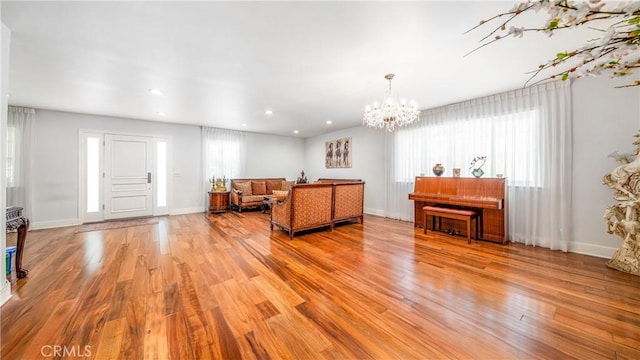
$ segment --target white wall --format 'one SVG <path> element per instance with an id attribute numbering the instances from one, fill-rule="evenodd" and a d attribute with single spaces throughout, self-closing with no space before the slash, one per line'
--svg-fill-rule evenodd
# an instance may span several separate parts
<path id="1" fill-rule="evenodd" d="M 173 155 L 172 163 L 173 183 L 171 214 L 175 214 L 204 211 L 206 194 L 203 188 L 204 179 L 201 170 L 201 129 L 197 126 L 155 122 L 45 110 L 37 110 L 35 125 L 33 197 L 32 228 L 43 228 L 78 224 L 79 178 L 78 169 L 79 146 L 78 142 L 79 130 L 94 130 L 157 136 L 171 136 Z M 249 133 L 247 155 L 247 177 L 284 177 L 295 179 L 303 167 L 304 159 L 304 140 L 296 138 Z"/>
<path id="2" fill-rule="evenodd" d="M 364 208 L 365 213 L 378 215 L 382 214 L 385 204 L 386 184 L 384 147 L 385 142 L 384 131 L 359 126 L 305 139 L 305 173 L 310 181 L 320 178 L 355 178 L 365 180 L 365 191 Z M 344 137 L 352 137 L 351 146 L 352 168 L 325 168 L 325 141 L 333 140 Z"/>
<path id="3" fill-rule="evenodd" d="M 573 213 L 573 240 L 569 247 L 571 251 L 606 257 L 611 257 L 621 242 L 619 237 L 607 234 L 603 215 L 606 207 L 613 204 L 612 191 L 602 183 L 602 177 L 610 172 L 619 164 L 613 159 L 606 156 L 617 149 L 621 153 L 631 153 L 636 149 L 632 143 L 636 140 L 634 136 L 640 128 L 640 87 L 615 88 L 615 86 L 626 84 L 631 80 L 613 80 L 605 77 L 577 79 L 572 86 L 573 108 Z"/>
<path id="4" fill-rule="evenodd" d="M 5 155 L 6 148 L 5 143 L 7 119 L 8 105 L 7 96 L 9 92 L 9 69 L 11 30 L 2 23 L 1 26 L 1 51 L 0 56 L 1 78 L 0 88 L 1 106 L 0 110 L 2 113 L 0 123 L 0 139 L 4 139 L 0 143 L 0 173 L 0 209 L 6 208 L 6 175 L 6 153 Z M 6 217 L 1 217 L 0 222 L 0 271 L 4 272 L 6 268 L 5 249 L 6 251 Z M 0 277 L 0 292 L 0 306 L 11 297 L 11 288 L 9 283 L 5 277 Z"/>
<path id="5" fill-rule="evenodd" d="M 245 173 L 245 177 L 249 178 L 272 177 L 284 177 L 290 180 L 295 180 L 303 169 L 305 161 L 305 150 L 304 139 L 297 138 L 253 133 L 248 133 L 247 159 Z"/>
<path id="6" fill-rule="evenodd" d="M 34 208 L 32 212 L 33 227 L 38 228 L 78 224 L 79 218 L 78 210 L 79 192 L 79 142 L 78 137 L 80 129 L 118 132 L 145 135 L 172 136 L 173 171 L 172 213 L 198 212 L 204 210 L 204 199 L 202 195 L 200 135 L 200 127 L 72 113 L 43 110 L 37 110 L 35 124 L 33 195 Z"/>

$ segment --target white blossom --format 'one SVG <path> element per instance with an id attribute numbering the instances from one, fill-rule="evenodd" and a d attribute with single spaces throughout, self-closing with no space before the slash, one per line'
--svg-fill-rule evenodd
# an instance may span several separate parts
<path id="1" fill-rule="evenodd" d="M 514 37 L 522 37 L 524 32 L 524 28 L 522 27 L 518 28 L 511 26 L 508 32 L 509 34 L 513 34 Z"/>
<path id="2" fill-rule="evenodd" d="M 640 9 L 640 2 L 636 1 L 630 1 L 632 2 L 624 3 L 620 4 L 616 10 L 625 12 L 626 17 L 627 16 L 632 16 L 634 12 L 639 11 Z"/>
<path id="3" fill-rule="evenodd" d="M 522 27 L 517 24 L 521 17 L 512 16 L 503 23 L 488 36 L 493 41 L 500 40 L 508 35 L 521 38 L 525 31 L 536 31 L 543 32 L 550 37 L 556 32 L 585 24 L 590 27 L 603 29 L 596 38 L 589 40 L 584 44 L 557 54 L 535 71 L 533 77 L 537 76 L 542 71 L 556 71 L 552 78 L 561 77 L 565 80 L 571 72 L 571 77 L 578 76 L 595 76 L 606 73 L 612 76 L 620 77 L 630 75 L 633 69 L 640 66 L 640 46 L 632 42 L 637 42 L 637 23 L 628 21 L 640 15 L 640 1 L 633 1 L 622 3 L 616 1 L 590 0 L 573 1 L 563 0 L 521 0 L 508 12 L 500 14 L 496 18 L 506 15 L 516 15 L 522 12 L 537 12 L 543 8 L 547 13 L 545 25 Z M 631 86 L 640 85 L 636 80 Z"/>
<path id="4" fill-rule="evenodd" d="M 591 11 L 592 10 L 590 6 L 586 3 L 582 3 L 582 4 L 578 6 L 578 10 L 575 13 L 576 18 L 576 22 L 581 22 Z"/>

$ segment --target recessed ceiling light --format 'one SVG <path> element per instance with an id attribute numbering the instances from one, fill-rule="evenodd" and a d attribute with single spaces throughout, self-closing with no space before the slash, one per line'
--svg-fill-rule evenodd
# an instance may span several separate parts
<path id="1" fill-rule="evenodd" d="M 326 124 L 331 125 L 332 123 L 332 121 L 331 120 L 327 120 L 326 123 Z"/>
<path id="2" fill-rule="evenodd" d="M 160 89 L 154 88 L 150 88 L 149 87 L 148 92 L 154 95 L 162 95 L 163 93 Z"/>
<path id="3" fill-rule="evenodd" d="M 157 112 L 155 113 L 159 116 L 164 116 L 167 114 L 163 112 Z"/>
<path id="4" fill-rule="evenodd" d="M 247 125 L 248 124 L 244 123 L 240 125 L 243 127 L 246 127 Z"/>
<path id="5" fill-rule="evenodd" d="M 271 110 L 266 110 L 265 113 L 267 115 L 272 115 L 273 113 L 273 111 Z"/>
<path id="6" fill-rule="evenodd" d="M 293 132 L 294 134 L 298 134 L 300 132 L 298 130 L 294 130 Z"/>

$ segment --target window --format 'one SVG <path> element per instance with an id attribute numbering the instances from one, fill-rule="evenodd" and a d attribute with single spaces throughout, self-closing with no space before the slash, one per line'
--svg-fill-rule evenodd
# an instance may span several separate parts
<path id="1" fill-rule="evenodd" d="M 225 176 L 227 179 L 240 178 L 244 176 L 245 154 L 247 139 L 246 133 L 237 131 L 214 128 L 202 127 L 202 134 L 203 152 L 202 156 L 203 160 L 203 183 L 206 190 L 211 188 L 209 181 L 212 177 L 220 178 Z"/>
<path id="2" fill-rule="evenodd" d="M 512 186 L 523 186 L 536 187 L 541 186 L 540 166 L 542 153 L 539 148 L 543 144 L 540 138 L 540 122 L 537 110 L 526 111 L 497 116 L 432 123 L 426 123 L 419 127 L 403 129 L 396 131 L 394 145 L 395 182 L 412 182 L 415 176 L 420 174 L 431 175 L 433 164 L 442 163 L 445 167 L 445 176 L 451 176 L 452 168 L 461 168 L 461 176 L 471 176 L 470 163 L 476 156 L 486 156 L 487 160 L 483 168 L 487 177 L 494 177 L 498 174 L 503 174 Z"/>
<path id="3" fill-rule="evenodd" d="M 101 139 L 98 137 L 87 137 L 86 142 L 86 213 L 94 213 L 100 211 L 100 165 L 101 153 L 100 155 Z"/>
<path id="4" fill-rule="evenodd" d="M 16 165 L 16 128 L 13 126 L 7 126 L 6 159 L 6 187 L 14 187 L 18 185 L 17 181 L 17 177 L 15 173 Z"/>
<path id="5" fill-rule="evenodd" d="M 207 142 L 208 156 L 209 160 L 206 173 L 209 178 L 214 177 L 226 177 L 227 179 L 236 178 L 241 176 L 241 142 L 232 140 L 218 140 L 212 139 Z"/>
<path id="6" fill-rule="evenodd" d="M 167 141 L 156 141 L 156 170 L 157 176 L 156 191 L 156 195 L 157 207 L 167 207 L 167 165 L 168 161 L 167 156 Z"/>

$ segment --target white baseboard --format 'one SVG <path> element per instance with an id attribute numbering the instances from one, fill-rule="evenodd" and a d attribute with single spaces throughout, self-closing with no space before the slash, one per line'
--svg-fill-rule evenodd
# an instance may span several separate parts
<path id="1" fill-rule="evenodd" d="M 379 216 L 384 216 L 384 214 L 383 210 L 379 209 L 368 208 L 364 208 L 363 210 L 365 214 L 367 214 Z"/>
<path id="2" fill-rule="evenodd" d="M 0 306 L 7 302 L 12 296 L 11 289 L 11 285 L 9 281 L 5 279 L 3 283 L 0 288 Z"/>
<path id="3" fill-rule="evenodd" d="M 200 213 L 205 212 L 204 208 L 202 207 L 193 207 L 189 208 L 171 209 L 170 214 L 171 215 L 181 215 L 195 213 Z"/>
<path id="4" fill-rule="evenodd" d="M 576 242 L 570 242 L 568 251 L 571 252 L 603 258 L 611 258 L 616 250 L 619 250 L 616 248 L 606 247 L 604 246 L 584 243 Z"/>
<path id="5" fill-rule="evenodd" d="M 76 218 L 77 219 L 67 219 L 59 220 L 31 222 L 30 227 L 31 230 L 54 228 L 73 226 L 80 225 L 80 220 Z"/>

